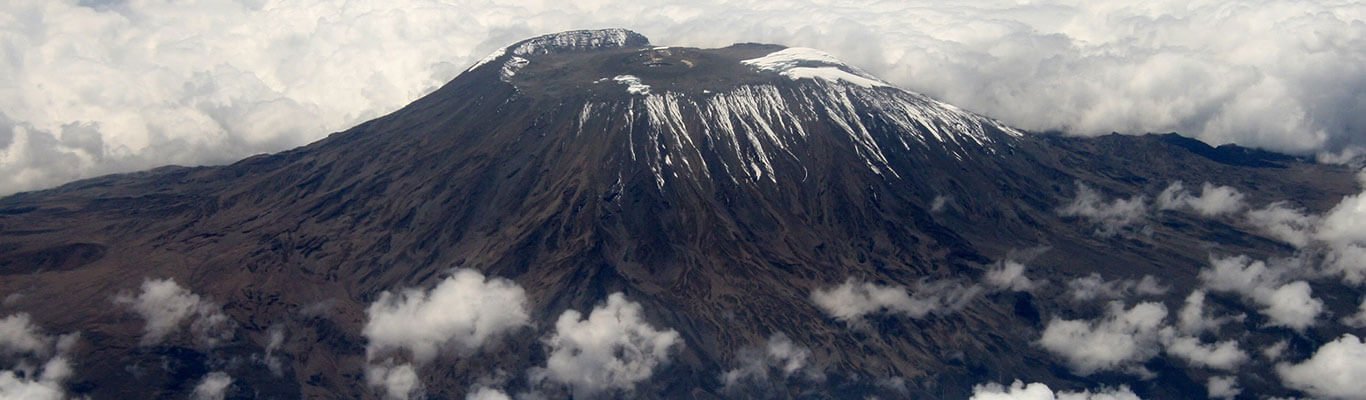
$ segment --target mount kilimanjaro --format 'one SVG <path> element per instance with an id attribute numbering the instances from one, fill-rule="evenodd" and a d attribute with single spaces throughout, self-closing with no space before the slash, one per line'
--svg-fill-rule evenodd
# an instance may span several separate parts
<path id="1" fill-rule="evenodd" d="M 1227 263 L 1296 259 L 1315 266 L 1331 259 L 1245 215 L 1278 207 L 1311 216 L 1328 213 L 1359 188 L 1352 168 L 1235 146 L 1212 147 L 1176 134 L 1085 138 L 1023 131 L 893 85 L 817 50 L 743 43 L 717 49 L 655 46 L 634 31 L 612 29 L 567 32 L 531 38 L 491 54 L 444 86 L 401 109 L 304 147 L 221 166 L 174 167 L 96 178 L 0 199 L 0 316 L 22 315 L 46 334 L 76 333 L 68 347 L 0 355 L 1 367 L 58 354 L 71 365 L 61 390 L 95 398 L 189 397 L 216 373 L 231 380 L 221 391 L 229 398 L 458 397 L 477 394 L 593 398 L 967 398 L 988 383 L 1041 382 L 1058 391 L 1125 389 L 1146 398 L 1205 398 L 1211 379 L 1233 377 L 1244 395 L 1313 395 L 1316 389 L 1287 384 L 1285 364 L 1308 359 L 1319 347 L 1352 330 L 1324 316 L 1307 324 L 1281 323 L 1252 290 L 1218 289 L 1213 267 Z M 1304 272 L 1309 286 L 1324 315 L 1353 314 L 1361 292 L 1347 278 Z M 1247 213 L 1199 207 L 1179 184 L 1233 189 Z M 1226 316 L 1211 330 L 1185 332 L 1177 314 L 1197 291 L 1208 313 Z M 1245 355 L 1234 366 L 1182 356 L 1181 343 L 1208 350 L 1230 338 Z M 1113 325 L 1121 333 L 1110 357 L 1075 353 Z M 572 335 L 571 327 L 629 325 L 617 342 L 592 342 L 616 329 Z M 505 303 L 470 294 L 470 286 L 510 294 Z M 1158 321 L 1134 321 L 1145 306 L 1162 308 Z M 1074 343 L 1054 340 L 1070 321 Z M 448 282 L 457 301 L 441 304 Z M 1259 354 L 1280 345 L 1278 359 Z M 28 366 L 31 380 L 48 372 Z"/>

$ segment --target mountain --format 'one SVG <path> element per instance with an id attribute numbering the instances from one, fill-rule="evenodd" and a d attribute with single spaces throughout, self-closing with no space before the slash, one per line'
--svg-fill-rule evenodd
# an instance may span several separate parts
<path id="1" fill-rule="evenodd" d="M 1284 200 L 1308 215 L 1321 215 L 1358 190 L 1354 170 L 1295 157 L 1233 147 L 1214 148 L 1178 135 L 1075 137 L 1027 132 L 903 89 L 816 50 L 743 43 L 717 49 L 655 46 L 635 32 L 611 29 L 565 32 L 524 40 L 495 53 L 436 91 L 399 110 L 301 148 L 214 167 L 173 167 L 102 177 L 0 199 L 0 316 L 25 313 L 47 333 L 79 332 L 66 391 L 96 398 L 187 397 L 211 371 L 229 375 L 228 398 L 379 397 L 388 383 L 368 384 L 374 365 L 424 358 L 417 351 L 386 361 L 369 355 L 378 342 L 366 322 L 404 290 L 430 290 L 470 270 L 524 290 L 526 323 L 505 331 L 473 333 L 477 345 L 443 346 L 436 356 L 415 361 L 415 375 L 430 398 L 459 397 L 482 385 L 511 393 L 646 398 L 898 398 L 966 398 L 983 383 L 1042 382 L 1055 389 L 1080 390 L 1125 385 L 1146 398 L 1204 397 L 1208 377 L 1232 374 L 1247 394 L 1297 395 L 1279 381 L 1275 363 L 1256 356 L 1231 372 L 1212 372 L 1164 352 L 1095 368 L 1044 343 L 1042 334 L 1058 321 L 1102 318 L 1110 309 L 1105 292 L 1124 310 L 1148 300 L 1176 314 L 1215 260 L 1241 255 L 1260 260 L 1304 254 L 1292 243 L 1234 213 L 1210 215 L 1156 205 L 1175 182 L 1233 187 L 1249 209 Z M 654 329 L 634 334 L 664 341 L 662 363 L 594 379 L 630 377 L 605 386 L 555 378 L 547 360 L 555 354 L 566 311 L 611 307 L 613 293 L 639 307 L 640 319 Z M 1351 329 L 1329 321 L 1295 330 L 1269 323 L 1264 310 L 1232 290 L 1210 291 L 1207 303 L 1236 319 L 1203 340 L 1234 338 L 1249 353 L 1285 340 L 1287 359 L 1301 359 Z M 1317 279 L 1311 291 L 1333 315 L 1354 311 L 1361 291 L 1339 279 Z M 1008 262 L 1026 264 L 1031 285 L 990 285 Z M 792 369 L 745 375 L 747 364 L 766 372 L 764 354 L 791 362 Z M 1100 294 L 1082 301 L 1074 293 L 1088 281 Z M 177 315 L 157 332 L 152 315 Z M 777 342 L 810 352 L 772 350 Z M 156 285 L 169 278 L 185 292 Z M 726 386 L 727 371 L 746 380 Z M 449 318 L 463 307 L 435 311 Z"/>

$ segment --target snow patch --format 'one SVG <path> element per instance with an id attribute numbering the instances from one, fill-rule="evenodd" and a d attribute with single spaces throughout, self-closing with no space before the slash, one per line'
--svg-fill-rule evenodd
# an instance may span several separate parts
<path id="1" fill-rule="evenodd" d="M 513 77 L 523 68 L 531 62 L 523 57 L 514 56 L 505 62 L 500 72 L 500 80 L 506 82 L 510 82 Z"/>
<path id="2" fill-rule="evenodd" d="M 468 72 L 476 69 L 484 65 L 492 62 L 506 54 L 507 48 L 503 47 L 504 48 L 500 48 L 478 61 L 466 70 Z"/>
<path id="3" fill-rule="evenodd" d="M 572 31 L 546 35 L 526 40 L 513 49 L 512 54 L 520 56 L 546 54 L 560 50 L 586 50 L 608 48 L 625 47 L 631 45 L 648 45 L 648 39 L 634 32 L 625 29 L 613 28 L 615 29 L 586 30 Z"/>
<path id="4" fill-rule="evenodd" d="M 742 64 L 748 65 L 760 71 L 774 72 L 794 80 L 801 79 L 821 79 L 832 83 L 845 82 L 867 88 L 878 87 L 886 87 L 891 86 L 864 72 L 842 62 L 829 54 L 818 50 L 807 48 L 789 48 L 754 59 L 743 60 Z"/>
<path id="5" fill-rule="evenodd" d="M 613 78 L 614 81 L 627 86 L 627 92 L 636 95 L 650 95 L 650 86 L 642 83 L 638 77 L 631 75 L 620 75 Z"/>

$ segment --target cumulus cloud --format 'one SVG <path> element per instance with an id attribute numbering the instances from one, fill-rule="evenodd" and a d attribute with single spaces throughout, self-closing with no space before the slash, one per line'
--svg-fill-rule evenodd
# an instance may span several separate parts
<path id="1" fill-rule="evenodd" d="M 1169 326 L 1166 321 L 1168 312 L 1165 306 L 1156 302 L 1143 302 L 1126 309 L 1121 302 L 1115 301 L 1108 304 L 1105 316 L 1091 320 L 1071 320 L 1056 318 L 1049 321 L 1038 343 L 1044 349 L 1062 358 L 1072 371 L 1083 376 L 1102 371 L 1118 371 L 1146 375 L 1151 374 L 1141 364 L 1163 352 L 1186 361 L 1193 366 L 1223 370 L 1234 370 L 1250 359 L 1235 340 L 1230 340 L 1213 343 L 1204 343 L 1196 336 L 1183 333 L 1176 327 Z"/>
<path id="2" fill-rule="evenodd" d="M 53 357 L 38 370 L 30 369 L 18 372 L 14 370 L 0 370 L 0 398 L 7 399 L 42 400 L 58 400 L 67 398 L 64 388 L 64 382 L 71 377 L 72 372 L 70 364 L 65 357 Z"/>
<path id="3" fill-rule="evenodd" d="M 1218 317 L 1212 316 L 1206 312 L 1205 301 L 1207 295 L 1204 290 L 1195 290 L 1187 297 L 1183 306 L 1178 313 L 1177 327 L 1182 333 L 1190 335 L 1198 335 L 1202 333 L 1216 331 L 1222 325 L 1228 322 L 1242 320 L 1244 315 Z"/>
<path id="4" fill-rule="evenodd" d="M 1285 340 L 1281 340 L 1266 347 L 1261 350 L 1261 355 L 1268 360 L 1273 361 L 1278 360 L 1282 357 L 1289 346 L 1288 342 Z"/>
<path id="5" fill-rule="evenodd" d="M 381 389 L 385 398 L 395 400 L 404 400 L 418 397 L 424 388 L 413 364 L 409 363 L 395 363 L 390 360 L 383 363 L 372 363 L 366 367 L 365 376 L 367 384 Z"/>
<path id="6" fill-rule="evenodd" d="M 39 328 L 33 323 L 30 315 L 26 313 L 18 313 L 0 320 L 0 355 L 44 355 L 50 349 L 53 339 L 43 334 Z"/>
<path id="7" fill-rule="evenodd" d="M 1211 257 L 1211 267 L 1200 272 L 1200 279 L 1208 290 L 1235 293 L 1261 306 L 1259 312 L 1270 319 L 1270 325 L 1282 326 L 1301 331 L 1315 324 L 1317 317 L 1323 312 L 1323 303 L 1312 296 L 1312 288 L 1304 281 L 1286 282 L 1289 273 L 1286 268 L 1269 267 L 1265 261 L 1253 260 L 1245 256 L 1226 257 Z"/>
<path id="8" fill-rule="evenodd" d="M 1030 291 L 1038 287 L 1041 283 L 1030 279 L 1025 275 L 1026 266 L 1022 263 L 1012 260 L 1006 260 L 995 264 L 987 272 L 984 277 L 984 280 L 987 285 L 998 290 L 1019 291 L 1019 292 Z"/>
<path id="9" fill-rule="evenodd" d="M 1202 185 L 1202 190 L 1200 196 L 1195 196 L 1185 189 L 1182 182 L 1176 181 L 1158 195 L 1156 203 L 1160 209 L 1168 210 L 1190 209 L 1206 217 L 1210 217 L 1233 213 L 1244 208 L 1244 195 L 1234 188 L 1226 186 L 1217 186 L 1207 182 Z"/>
<path id="10" fill-rule="evenodd" d="M 1366 298 L 1363 299 L 1356 313 L 1342 318 L 1341 322 L 1345 325 L 1358 328 L 1366 328 Z"/>
<path id="11" fill-rule="evenodd" d="M 948 313 L 960 310 L 981 293 L 983 289 L 978 285 L 949 280 L 928 282 L 919 282 L 910 289 L 897 285 L 883 285 L 871 282 L 860 282 L 850 278 L 840 285 L 827 289 L 819 289 L 812 292 L 811 299 L 816 305 L 832 317 L 849 323 L 858 322 L 866 315 L 878 313 L 898 313 L 913 318 L 923 318 L 932 313 Z"/>
<path id="12" fill-rule="evenodd" d="M 0 319 L 0 356 L 4 356 L 0 361 L 14 362 L 16 365 L 0 365 L 0 399 L 55 400 L 67 398 L 65 382 L 73 376 L 73 370 L 67 354 L 80 336 L 76 333 L 56 336 L 47 335 L 33 322 L 28 314 L 19 313 Z"/>
<path id="13" fill-rule="evenodd" d="M 1073 279 L 1067 283 L 1069 294 L 1074 301 L 1090 301 L 1100 299 L 1121 299 L 1136 296 L 1155 296 L 1165 294 L 1169 289 L 1161 284 L 1156 278 L 1146 275 L 1139 279 L 1106 280 L 1098 273 L 1092 273 L 1087 276 Z"/>
<path id="14" fill-rule="evenodd" d="M 1242 350 L 1235 340 L 1227 340 L 1211 344 L 1203 343 L 1196 337 L 1179 335 L 1168 328 L 1160 332 L 1164 347 L 1166 353 L 1182 359 L 1195 366 L 1228 371 L 1233 371 L 1251 358 Z"/>
<path id="15" fill-rule="evenodd" d="M 461 268 L 429 290 L 411 288 L 395 292 L 384 291 L 367 309 L 368 319 L 362 333 L 368 339 L 367 356 L 374 358 L 395 350 L 407 350 L 416 362 L 423 363 L 431 360 L 442 350 L 470 351 L 478 348 L 491 338 L 529 324 L 525 291 L 514 282 L 499 278 L 486 278 L 481 272 Z"/>
<path id="16" fill-rule="evenodd" d="M 931 209 L 929 210 L 933 213 L 944 211 L 945 207 L 948 206 L 952 198 L 951 196 L 939 195 L 932 200 Z"/>
<path id="17" fill-rule="evenodd" d="M 1277 365 L 1277 372 L 1284 385 L 1316 397 L 1340 399 L 1366 399 L 1366 380 L 1361 379 L 1361 371 L 1366 371 L 1366 345 L 1356 335 L 1346 334 L 1334 341 L 1324 344 L 1308 359 L 1296 364 L 1282 363 Z"/>
<path id="18" fill-rule="evenodd" d="M 1111 389 L 1102 389 L 1096 392 L 1087 391 L 1077 392 L 1060 391 L 1055 392 L 1044 383 L 1030 383 L 1026 385 L 1022 381 L 1016 380 L 1009 387 L 996 383 L 990 383 L 974 386 L 973 395 L 969 400 L 1140 400 L 1126 385 Z"/>
<path id="19" fill-rule="evenodd" d="M 793 377 L 814 381 L 823 380 L 825 373 L 811 365 L 811 350 L 795 343 L 783 333 L 775 333 L 769 337 L 762 348 L 747 348 L 740 351 L 737 356 L 739 366 L 722 374 L 721 378 L 725 388 L 732 388 L 744 383 L 769 384 L 771 377 L 780 377 L 782 381 Z"/>
<path id="20" fill-rule="evenodd" d="M 1341 276 L 1348 284 L 1359 285 L 1366 284 L 1366 221 L 1366 187 L 1366 171 L 1359 174 L 1364 192 L 1346 196 L 1324 215 L 1315 215 L 1289 206 L 1284 202 L 1276 202 L 1247 213 L 1247 221 L 1267 235 L 1295 246 L 1302 252 L 1323 259 L 1318 268 L 1322 273 Z"/>
<path id="21" fill-rule="evenodd" d="M 545 342 L 550 351 L 544 367 L 529 371 L 532 382 L 545 382 L 562 384 L 570 388 L 576 398 L 591 397 L 613 390 L 632 391 L 638 383 L 651 377 L 657 369 L 669 363 L 671 354 L 684 344 L 677 332 L 671 329 L 659 330 L 644 320 L 642 305 L 628 300 L 621 292 L 608 296 L 606 303 L 595 307 L 586 318 L 578 310 L 566 310 L 557 320 L 554 333 Z"/>
<path id="22" fill-rule="evenodd" d="M 389 399 L 406 399 L 421 392 L 422 386 L 416 367 L 429 362 L 444 351 L 473 352 L 495 337 L 507 334 L 530 323 L 525 290 L 512 281 L 496 277 L 488 278 L 474 269 L 458 269 L 431 289 L 409 288 L 395 292 L 385 291 L 367 308 L 367 321 L 361 333 L 367 338 L 367 356 L 372 362 L 366 371 L 367 384 L 382 389 Z M 405 351 L 414 363 L 395 361 L 391 356 L 402 356 Z"/>
<path id="23" fill-rule="evenodd" d="M 269 328 L 267 334 L 267 342 L 263 353 L 259 357 L 253 356 L 254 359 L 265 364 L 272 374 L 278 377 L 283 375 L 283 361 L 277 353 L 284 342 L 284 330 L 280 325 L 276 325 Z"/>
<path id="24" fill-rule="evenodd" d="M 1342 275 L 1347 282 L 1360 285 L 1366 282 L 1366 192 L 1344 197 L 1335 207 L 1325 214 L 1315 232 L 1315 238 L 1325 243 L 1328 249 L 1324 265 L 1324 269 L 1328 272 Z M 1366 181 L 1366 172 L 1361 177 Z"/>
<path id="25" fill-rule="evenodd" d="M 1110 236 L 1121 232 L 1127 228 L 1137 225 L 1145 219 L 1148 211 L 1147 198 L 1141 195 L 1137 195 L 1127 199 L 1117 198 L 1108 201 L 1099 193 L 1081 182 L 1077 182 L 1077 192 L 1075 198 L 1069 203 L 1059 210 L 1059 215 L 1066 217 L 1082 217 L 1097 225 L 1096 232 L 1103 236 Z"/>
<path id="26" fill-rule="evenodd" d="M 195 387 L 191 397 L 194 400 L 224 400 L 227 390 L 234 380 L 226 373 L 219 371 L 215 371 L 205 375 Z"/>
<path id="27" fill-rule="evenodd" d="M 486 387 L 480 387 L 470 391 L 465 398 L 467 400 L 511 400 L 511 397 L 506 393 L 498 389 Z"/>
<path id="28" fill-rule="evenodd" d="M 608 0 L 572 3 L 409 0 L 347 2 L 342 7 L 319 1 L 159 2 L 18 0 L 0 6 L 0 41 L 10 44 L 0 50 L 0 72 L 10 83 L 0 87 L 0 111 L 8 116 L 0 132 L 0 193 L 46 186 L 74 178 L 170 163 L 213 163 L 304 143 L 399 107 L 449 79 L 497 47 L 534 34 L 589 27 L 618 26 L 637 29 L 663 44 L 712 47 L 738 42 L 771 42 L 824 49 L 889 81 L 1001 119 L 1022 128 L 1088 134 L 1181 131 L 1214 143 L 1233 142 L 1290 151 L 1313 151 L 1362 144 L 1366 85 L 1361 8 L 1353 3 L 1263 0 L 1250 7 L 1231 7 L 1219 2 L 1160 1 L 1141 4 L 1063 1 L 855 2 L 836 5 L 803 1 L 707 0 L 684 2 Z"/>
<path id="29" fill-rule="evenodd" d="M 1304 247 L 1309 244 L 1313 234 L 1313 229 L 1319 222 L 1319 216 L 1308 214 L 1303 210 L 1290 206 L 1287 202 L 1279 201 L 1270 204 L 1260 209 L 1252 210 L 1247 213 L 1248 222 L 1274 238 L 1298 247 Z"/>
<path id="30" fill-rule="evenodd" d="M 1105 316 L 1097 320 L 1069 320 L 1055 318 L 1048 323 L 1039 342 L 1043 348 L 1063 359 L 1073 371 L 1080 375 L 1089 375 L 1097 371 L 1114 370 L 1124 370 L 1142 373 L 1141 363 L 1157 355 L 1160 350 L 1159 332 L 1167 315 L 1166 307 L 1159 303 L 1145 302 L 1126 309 L 1118 302 L 1111 302 Z"/>
<path id="31" fill-rule="evenodd" d="M 126 305 L 145 320 L 143 345 L 154 345 L 161 342 L 165 337 L 178 331 L 188 321 L 197 341 L 211 347 L 233 337 L 235 325 L 221 310 L 218 305 L 182 287 L 169 277 L 165 279 L 146 279 L 141 286 L 140 292 L 135 296 L 124 292 L 115 298 L 115 302 Z"/>
<path id="32" fill-rule="evenodd" d="M 1232 376 L 1210 377 L 1207 382 L 1207 389 L 1208 397 L 1212 399 L 1221 399 L 1230 400 L 1236 398 L 1242 391 L 1237 382 L 1237 378 Z"/>

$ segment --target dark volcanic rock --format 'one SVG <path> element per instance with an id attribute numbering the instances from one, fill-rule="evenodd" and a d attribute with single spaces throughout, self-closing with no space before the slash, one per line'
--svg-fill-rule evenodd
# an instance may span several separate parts
<path id="1" fill-rule="evenodd" d="M 632 392 L 632 397 L 728 397 L 717 376 L 735 365 L 737 352 L 780 331 L 810 348 L 829 376 L 822 383 L 779 385 L 764 391 L 772 397 L 862 398 L 867 395 L 905 396 L 879 381 L 899 377 L 916 398 L 963 398 L 982 381 L 1022 379 L 1068 389 L 1130 382 L 1138 393 L 1161 398 L 1191 397 L 1207 376 L 1178 364 L 1154 365 L 1158 377 L 1135 384 L 1123 375 L 1074 376 L 1034 343 L 1049 317 L 1077 317 L 1084 311 L 1064 298 L 1062 281 L 1099 271 L 1109 280 L 1154 275 L 1173 288 L 1164 300 L 1173 310 L 1191 289 L 1211 253 L 1265 255 L 1288 250 L 1248 227 L 1179 213 L 1156 214 L 1140 234 L 1097 236 L 1093 225 L 1057 214 L 1082 182 L 1110 196 L 1155 195 L 1173 181 L 1237 186 L 1256 205 L 1292 197 L 1308 210 L 1323 211 L 1355 189 L 1352 171 L 1286 156 L 1201 143 L 1174 135 L 1080 138 L 1024 133 L 918 94 L 891 87 L 855 68 L 781 46 L 742 44 L 720 49 L 657 48 L 630 31 L 608 30 L 551 35 L 517 43 L 409 106 L 307 146 L 219 167 L 169 167 L 137 174 L 108 176 L 0 199 L 0 292 L 24 295 L 2 311 L 28 311 L 51 332 L 82 331 L 84 344 L 72 358 L 82 387 L 95 397 L 183 397 L 205 370 L 226 370 L 237 380 L 233 397 L 360 397 L 376 395 L 363 383 L 365 307 L 383 290 L 430 285 L 453 268 L 470 268 L 513 280 L 528 290 L 535 325 L 474 356 L 446 356 L 422 369 L 429 396 L 455 397 L 495 369 L 516 375 L 545 361 L 540 338 L 565 309 L 587 310 L 616 291 L 642 304 L 652 324 L 677 330 L 686 343 L 672 364 Z M 959 312 L 925 317 L 879 316 L 855 329 L 822 313 L 810 300 L 811 291 L 854 279 L 904 285 L 927 279 L 979 279 L 987 265 L 1020 250 L 1047 248 L 1031 262 L 1031 277 L 1055 282 L 1044 294 L 988 294 Z M 111 301 L 149 278 L 169 277 L 221 304 L 240 329 L 233 343 L 211 350 L 195 349 L 187 335 L 152 349 L 138 347 L 142 321 Z M 284 375 L 274 376 L 249 359 L 264 350 L 270 325 L 286 329 Z M 1251 391 L 1278 393 L 1273 380 L 1242 382 Z M 1332 340 L 1334 330 L 1310 330 L 1308 340 Z"/>

